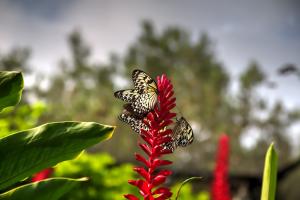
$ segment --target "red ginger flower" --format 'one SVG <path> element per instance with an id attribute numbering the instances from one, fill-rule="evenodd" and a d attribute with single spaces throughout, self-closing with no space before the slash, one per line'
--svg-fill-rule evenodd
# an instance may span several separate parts
<path id="1" fill-rule="evenodd" d="M 35 174 L 32 178 L 32 182 L 36 182 L 49 178 L 52 174 L 54 170 L 53 168 L 47 168 Z"/>
<path id="2" fill-rule="evenodd" d="M 228 178 L 228 171 L 229 151 L 229 138 L 226 134 L 222 134 L 219 139 L 219 142 L 217 156 L 216 165 L 214 173 L 214 179 L 212 185 L 212 199 L 215 200 L 230 200 L 231 198 L 229 187 Z"/>
<path id="3" fill-rule="evenodd" d="M 172 130 L 165 128 L 174 122 L 172 120 L 177 114 L 169 112 L 175 107 L 175 100 L 172 83 L 167 78 L 165 74 L 160 77 L 157 77 L 158 97 L 158 101 L 153 111 L 149 113 L 144 121 L 150 129 L 147 131 L 141 129 L 141 137 L 146 143 L 138 144 L 148 157 L 148 158 L 136 153 L 136 160 L 139 161 L 145 165 L 145 167 L 135 167 L 134 170 L 143 178 L 136 180 L 128 180 L 129 183 L 139 188 L 140 194 L 143 196 L 144 200 L 163 200 L 168 199 L 173 195 L 168 187 L 157 187 L 164 183 L 166 179 L 172 172 L 169 170 L 158 170 L 160 166 L 172 164 L 171 161 L 161 159 L 161 155 L 173 153 L 172 151 L 164 148 L 163 144 L 171 141 Z M 131 194 L 128 194 L 123 196 L 130 200 L 139 200 L 139 198 Z"/>

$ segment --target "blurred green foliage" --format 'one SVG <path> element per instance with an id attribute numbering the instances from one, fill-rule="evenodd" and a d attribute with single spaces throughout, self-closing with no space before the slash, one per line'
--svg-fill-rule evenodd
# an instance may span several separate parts
<path id="1" fill-rule="evenodd" d="M 46 105 L 41 102 L 37 102 L 31 105 L 27 104 L 21 104 L 15 107 L 10 107 L 3 110 L 0 114 L 0 137 L 3 137 L 14 132 L 27 129 L 32 128 L 37 125 L 38 122 L 42 114 L 42 113 L 46 111 Z"/>
<path id="2" fill-rule="evenodd" d="M 137 189 L 127 183 L 128 180 L 133 179 L 135 174 L 132 169 L 133 165 L 129 164 L 116 165 L 116 161 L 107 153 L 95 154 L 82 153 L 76 160 L 66 161 L 57 165 L 55 168 L 55 172 L 54 176 L 60 176 L 73 178 L 77 178 L 85 176 L 89 178 L 89 182 L 83 182 L 79 187 L 75 188 L 70 192 L 63 197 L 63 199 L 70 200 L 89 200 L 112 199 L 121 199 L 124 194 L 131 193 L 137 194 Z"/>

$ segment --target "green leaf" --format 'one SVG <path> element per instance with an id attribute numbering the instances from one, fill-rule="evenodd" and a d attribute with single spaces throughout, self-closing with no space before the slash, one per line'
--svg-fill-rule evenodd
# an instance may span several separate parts
<path id="1" fill-rule="evenodd" d="M 45 168 L 53 166 L 62 161 L 72 159 L 78 155 L 79 155 L 82 150 L 95 144 L 112 136 L 114 129 L 114 127 L 91 122 L 58 122 L 46 124 L 29 130 L 19 132 L 0 139 L 0 190 Z"/>
<path id="2" fill-rule="evenodd" d="M 0 113 L 3 108 L 16 105 L 20 101 L 22 93 L 23 87 L 23 77 L 21 72 L 11 71 L 13 72 L 4 71 L 0 71 Z"/>
<path id="3" fill-rule="evenodd" d="M 269 146 L 267 153 L 266 152 L 264 171 L 262 187 L 261 200 L 274 200 L 275 198 L 276 189 L 277 169 L 277 161 L 278 159 L 276 151 L 275 151 L 273 143 Z"/>
<path id="4" fill-rule="evenodd" d="M 79 184 L 80 184 L 80 182 L 88 180 L 87 178 L 76 179 L 62 178 L 49 178 L 51 179 L 46 179 L 42 181 L 37 182 L 24 185 L 13 189 L 0 195 L 0 200 L 18 200 L 22 199 L 35 200 L 58 200 L 63 195 L 68 192 L 75 186 Z"/>

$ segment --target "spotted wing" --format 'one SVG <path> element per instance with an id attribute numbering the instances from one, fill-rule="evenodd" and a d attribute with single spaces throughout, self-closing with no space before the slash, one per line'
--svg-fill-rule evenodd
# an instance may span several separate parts
<path id="1" fill-rule="evenodd" d="M 115 97 L 120 99 L 126 102 L 132 103 L 132 102 L 136 101 L 139 97 L 140 95 L 137 90 L 133 89 L 129 89 L 125 90 L 120 90 L 115 92 L 114 95 Z"/>
<path id="2" fill-rule="evenodd" d="M 154 92 L 148 92 L 150 93 L 145 93 L 140 95 L 136 100 L 132 102 L 132 108 L 134 113 L 139 116 L 143 116 L 145 115 L 154 109 L 154 107 L 157 101 L 157 94 Z"/>
<path id="3" fill-rule="evenodd" d="M 173 138 L 176 147 L 180 146 L 181 147 L 185 147 L 193 142 L 194 138 L 192 127 L 190 125 L 186 120 L 185 118 L 181 117 L 176 123 L 174 128 L 173 129 Z"/>
<path id="4" fill-rule="evenodd" d="M 156 83 L 151 77 L 141 70 L 137 69 L 135 69 L 132 73 L 132 78 L 134 85 L 135 89 L 139 91 L 139 93 L 147 93 L 152 91 L 157 93 L 157 85 Z"/>
<path id="5" fill-rule="evenodd" d="M 143 122 L 143 118 L 139 118 L 138 116 L 134 115 L 135 114 L 131 112 L 130 104 L 125 104 L 124 107 L 124 109 L 121 115 L 119 115 L 118 119 L 130 125 L 133 131 L 139 134 L 141 133 L 141 129 L 148 130 L 149 130 L 148 126 Z"/>
<path id="6" fill-rule="evenodd" d="M 174 151 L 176 148 L 176 144 L 174 140 L 171 141 L 163 144 L 163 149 L 168 150 L 172 151 L 170 152 L 174 152 Z"/>

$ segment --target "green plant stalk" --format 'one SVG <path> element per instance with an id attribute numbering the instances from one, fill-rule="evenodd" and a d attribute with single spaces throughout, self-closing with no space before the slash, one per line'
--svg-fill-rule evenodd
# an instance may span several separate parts
<path id="1" fill-rule="evenodd" d="M 261 200 L 275 200 L 276 189 L 277 173 L 277 163 L 278 157 L 276 152 L 274 148 L 274 144 L 272 143 L 269 147 L 266 154 L 265 161 L 264 172 L 263 176 L 262 189 L 261 196 Z"/>
<path id="2" fill-rule="evenodd" d="M 177 200 L 179 196 L 181 189 L 186 183 L 195 179 L 202 179 L 202 177 L 192 177 L 190 178 L 189 178 L 183 181 L 180 186 L 177 192 L 175 200 Z"/>

